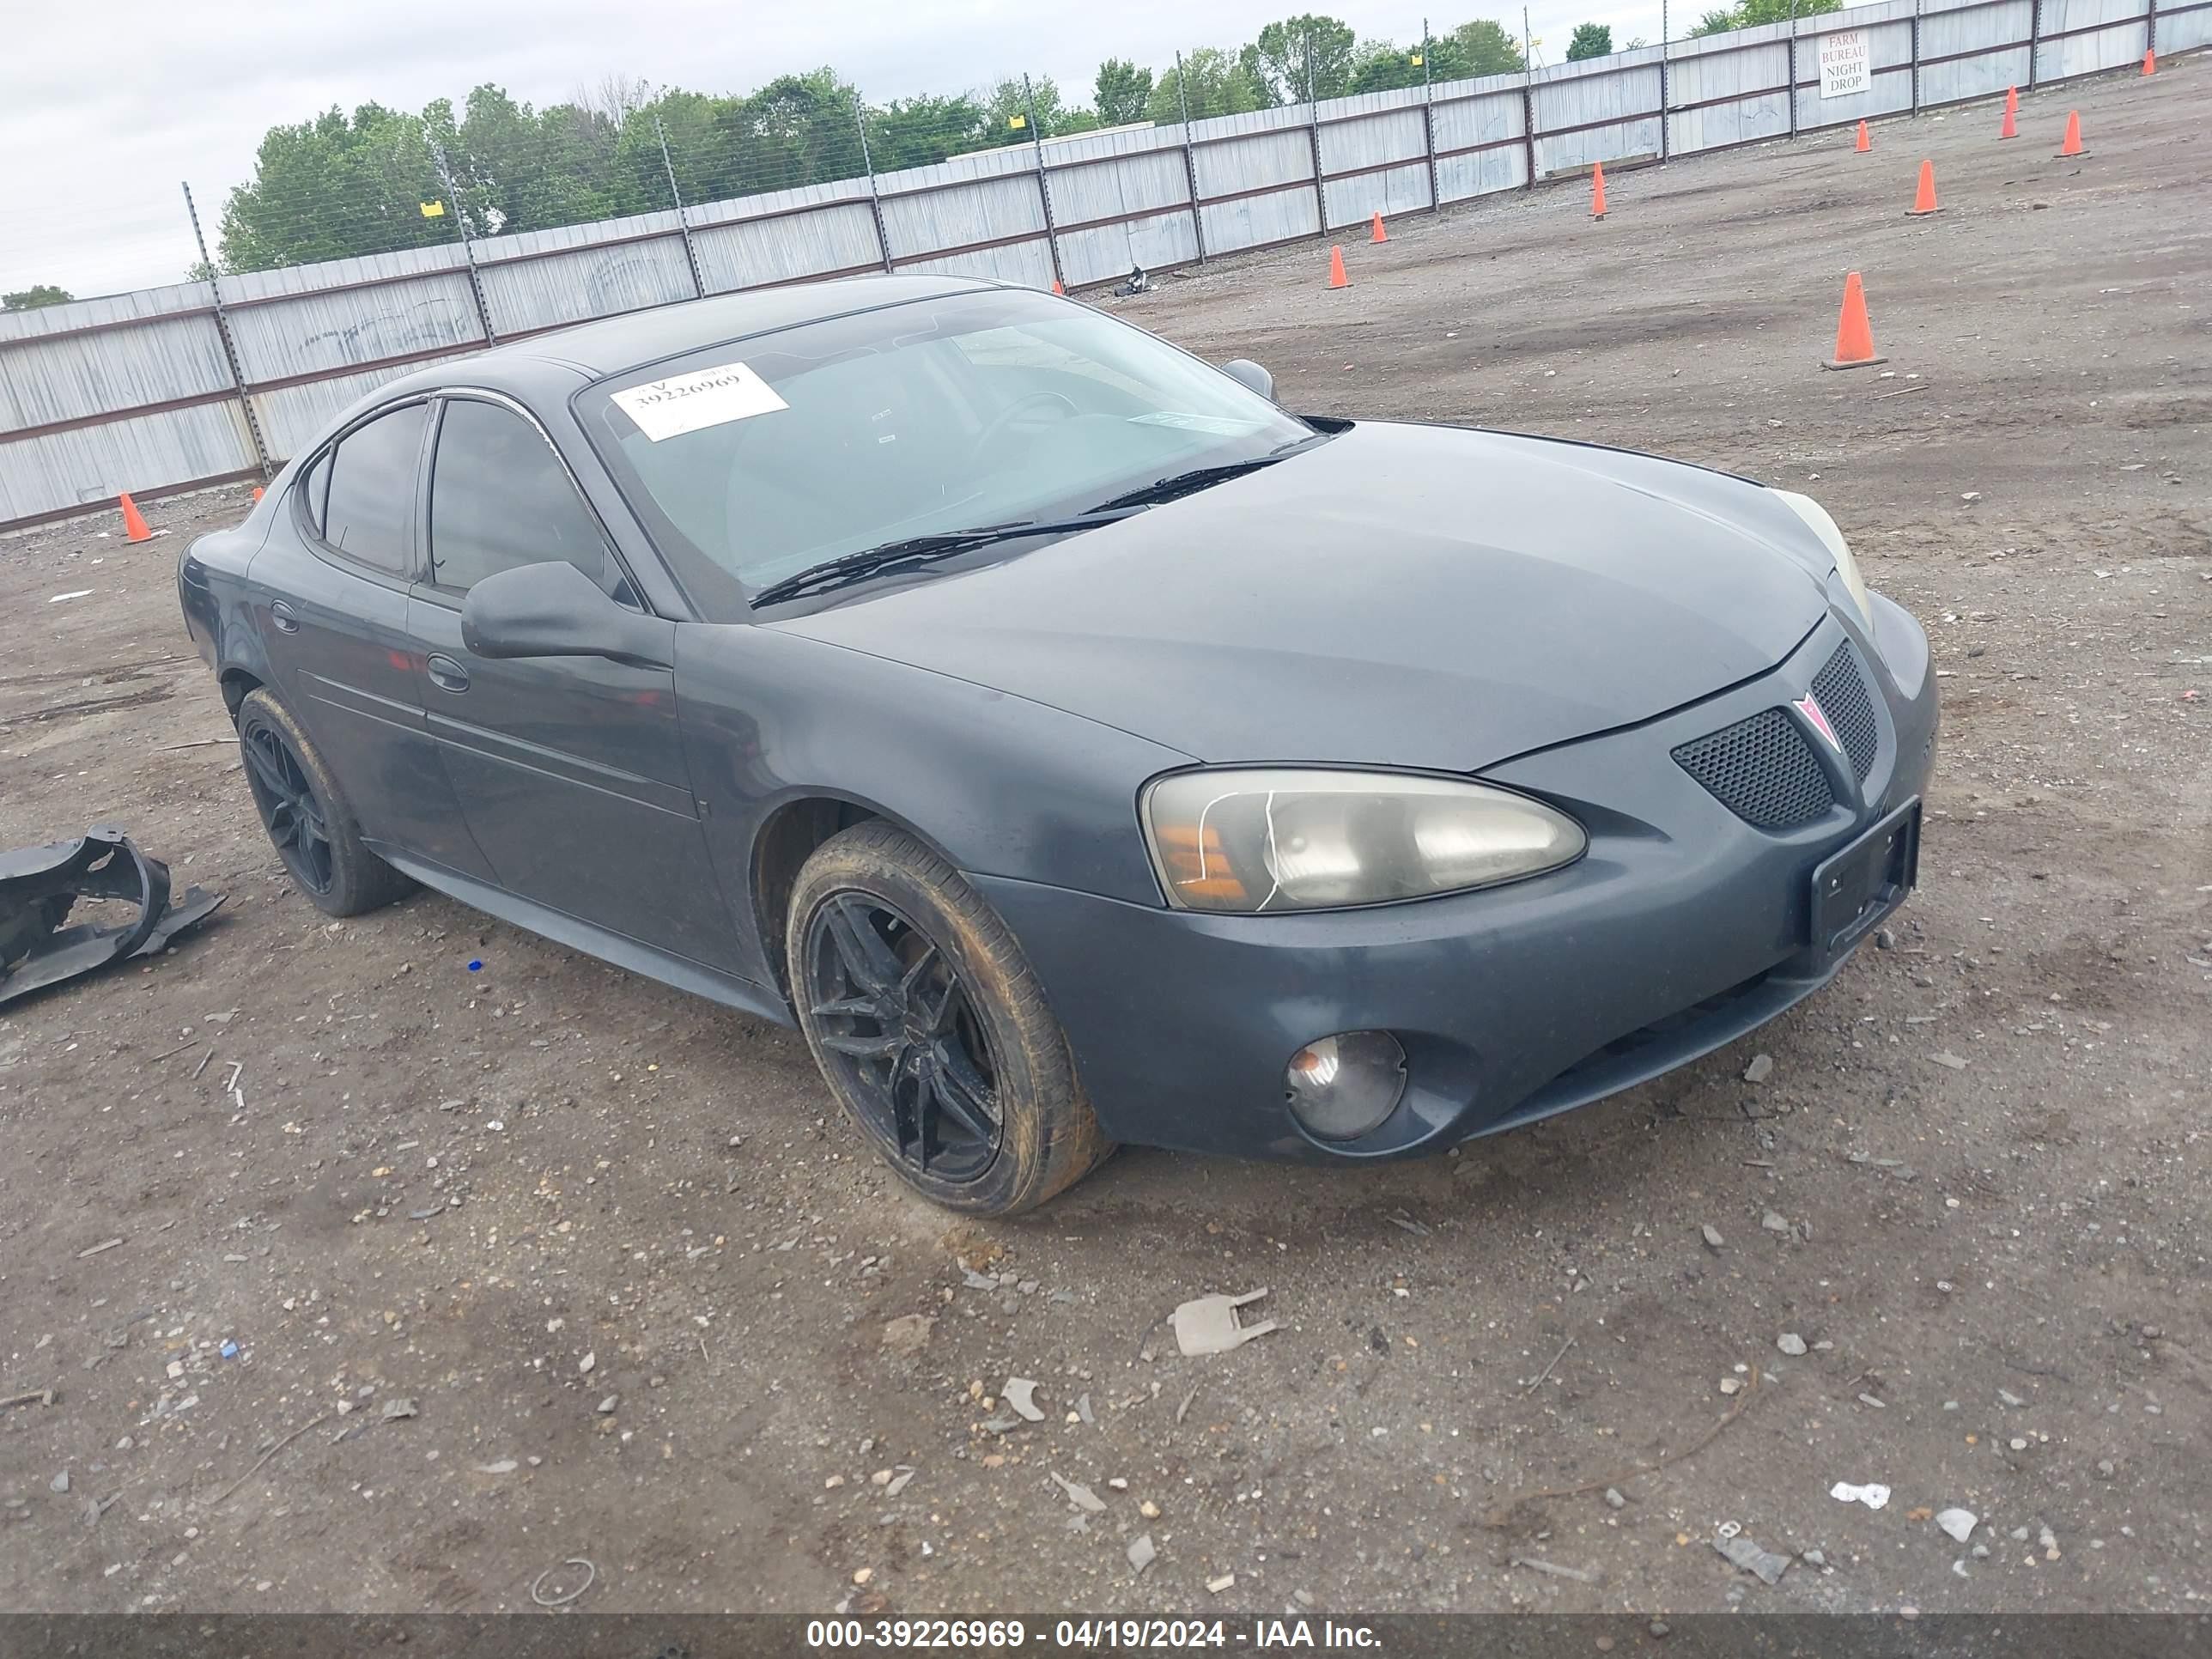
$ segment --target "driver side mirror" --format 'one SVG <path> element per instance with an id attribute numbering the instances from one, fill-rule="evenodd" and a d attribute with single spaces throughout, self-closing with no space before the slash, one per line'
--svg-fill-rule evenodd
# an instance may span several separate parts
<path id="1" fill-rule="evenodd" d="M 1273 376 L 1267 369 L 1253 361 L 1241 358 L 1219 365 L 1223 372 L 1260 395 L 1272 401 L 1274 397 L 1274 384 Z"/>
<path id="2" fill-rule="evenodd" d="M 598 656 L 639 666 L 665 668 L 673 666 L 674 624 L 619 605 L 576 566 L 564 562 L 548 562 L 505 569 L 483 579 L 469 589 L 461 611 L 461 635 L 466 648 L 481 658 L 502 659 L 564 656 Z"/>

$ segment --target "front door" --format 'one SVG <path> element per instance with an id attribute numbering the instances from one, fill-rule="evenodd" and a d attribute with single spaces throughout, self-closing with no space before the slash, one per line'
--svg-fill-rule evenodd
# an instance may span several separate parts
<path id="1" fill-rule="evenodd" d="M 277 692 L 322 751 L 370 845 L 409 853 L 483 879 L 491 873 L 471 836 L 428 728 L 407 623 L 420 470 L 431 410 L 419 402 L 386 411 L 354 427 L 309 465 L 292 494 L 290 536 L 280 530 L 255 562 L 256 606 Z"/>
<path id="2" fill-rule="evenodd" d="M 635 589 L 550 442 L 531 418 L 501 401 L 456 395 L 443 402 L 428 494 L 427 569 L 409 599 L 409 629 L 422 657 L 421 694 L 433 734 L 468 823 L 504 888 L 522 897 L 625 937 L 726 971 L 736 964 L 733 927 L 710 862 L 681 746 L 672 672 L 592 658 L 479 659 L 461 641 L 460 608 L 472 583 L 513 566 L 559 560 L 575 564 L 620 604 L 639 605 Z"/>

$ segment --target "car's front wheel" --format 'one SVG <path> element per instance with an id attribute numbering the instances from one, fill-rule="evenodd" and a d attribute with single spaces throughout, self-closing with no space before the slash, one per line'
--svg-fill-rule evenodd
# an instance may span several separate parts
<path id="1" fill-rule="evenodd" d="M 411 890 L 415 884 L 365 848 L 353 811 L 319 752 L 286 707 L 264 688 L 246 694 L 238 708 L 237 728 L 247 782 L 265 832 L 296 884 L 318 908 L 335 918 L 356 915 L 390 903 Z"/>
<path id="2" fill-rule="evenodd" d="M 908 833 L 876 820 L 851 827 L 817 848 L 801 871 L 791 902 L 786 942 L 789 981 L 802 1031 L 833 1091 L 872 1143 L 913 1187 L 939 1204 L 972 1214 L 1007 1215 L 1036 1206 L 1079 1180 L 1113 1152 L 1083 1095 L 1064 1035 L 1012 934 L 957 872 Z"/>

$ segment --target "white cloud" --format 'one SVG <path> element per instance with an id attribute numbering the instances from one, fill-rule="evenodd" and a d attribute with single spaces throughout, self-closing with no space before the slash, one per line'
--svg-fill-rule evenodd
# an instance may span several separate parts
<path id="1" fill-rule="evenodd" d="M 1181 47 L 1238 45 L 1271 20 L 1307 9 L 1340 16 L 1365 39 L 1418 40 L 1423 21 L 1413 7 L 1358 0 L 1332 6 L 1285 0 L 1223 0 L 1203 12 L 1166 0 L 1055 6 L 1000 0 L 814 0 L 807 5 L 732 6 L 723 0 L 633 0 L 620 5 L 559 0 L 388 0 L 383 4 L 241 7 L 199 0 L 111 0 L 10 12 L 0 82 L 0 289 L 52 281 L 82 295 L 180 280 L 196 255 L 178 181 L 191 181 L 211 242 L 228 190 L 251 177 L 255 147 L 266 127 L 372 100 L 410 111 L 489 81 L 536 105 L 558 101 L 612 71 L 709 92 L 747 91 L 781 72 L 830 64 L 876 101 L 919 93 L 953 93 L 1020 71 L 1053 75 L 1066 94 L 1086 101 L 1096 64 L 1109 55 L 1160 67 Z M 1659 4 L 1543 0 L 1528 9 L 1545 61 L 1559 62 L 1577 21 L 1609 22 L 1618 40 L 1660 35 Z M 1468 17 L 1492 15 L 1518 33 L 1520 10 L 1474 1 L 1429 17 L 1439 34 Z M 1676 32 L 1692 17 L 1677 7 Z"/>

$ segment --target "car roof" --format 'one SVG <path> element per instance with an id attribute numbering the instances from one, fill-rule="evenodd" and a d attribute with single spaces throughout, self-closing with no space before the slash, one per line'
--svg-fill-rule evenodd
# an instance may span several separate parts
<path id="1" fill-rule="evenodd" d="M 738 292 L 648 308 L 532 336 L 461 358 L 441 362 L 380 386 L 356 409 L 398 396 L 453 386 L 479 386 L 521 396 L 566 397 L 580 379 L 593 380 L 726 341 L 888 306 L 1004 286 L 976 279 L 933 275 L 888 275 L 856 277 Z"/>

